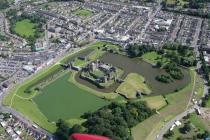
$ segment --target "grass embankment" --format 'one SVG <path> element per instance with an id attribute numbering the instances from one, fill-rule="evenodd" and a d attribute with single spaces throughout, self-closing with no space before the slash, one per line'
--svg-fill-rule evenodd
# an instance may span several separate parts
<path id="1" fill-rule="evenodd" d="M 130 73 L 125 79 L 123 83 L 117 88 L 116 92 L 119 93 L 129 99 L 136 98 L 137 96 L 137 92 L 142 93 L 147 95 L 151 93 L 152 92 L 150 88 L 145 84 L 145 79 L 141 75 L 134 73 Z"/>
<path id="2" fill-rule="evenodd" d="M 170 94 L 166 95 L 166 98 L 169 103 L 169 104 L 158 112 L 161 114 L 156 114 L 151 117 L 143 122 L 132 128 L 132 135 L 134 139 L 135 140 L 140 140 L 138 139 L 146 140 L 150 140 L 155 139 L 156 136 L 161 128 L 162 127 L 169 121 L 177 115 L 183 112 L 186 108 L 193 90 L 194 82 L 196 73 L 192 70 L 190 72 L 191 77 L 191 81 L 189 85 L 183 89 L 177 92 Z"/>
<path id="3" fill-rule="evenodd" d="M 23 37 L 28 37 L 32 36 L 33 37 L 35 33 L 36 29 L 35 28 L 35 24 L 30 21 L 31 20 L 26 19 L 21 21 L 16 22 L 15 29 L 14 29 L 17 34 Z"/>
<path id="4" fill-rule="evenodd" d="M 196 93 L 194 97 L 197 101 L 201 99 L 204 93 L 204 82 L 203 78 L 199 75 L 198 74 L 196 78 L 195 93 Z"/>
<path id="5" fill-rule="evenodd" d="M 166 106 L 167 104 L 165 98 L 161 95 L 157 95 L 159 96 L 145 97 L 139 100 L 141 100 L 146 101 L 149 107 L 153 109 L 159 110 Z"/>

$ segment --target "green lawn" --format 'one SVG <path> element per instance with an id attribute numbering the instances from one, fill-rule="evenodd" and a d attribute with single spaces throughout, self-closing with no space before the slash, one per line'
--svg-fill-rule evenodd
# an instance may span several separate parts
<path id="1" fill-rule="evenodd" d="M 170 60 L 166 58 L 161 56 L 162 55 L 157 54 L 157 52 L 149 52 L 147 53 L 146 53 L 142 56 L 143 60 L 144 60 L 149 63 L 154 64 L 155 64 L 159 61 L 163 63 L 164 64 L 168 63 L 169 61 Z"/>
<path id="2" fill-rule="evenodd" d="M 34 35 L 36 30 L 35 28 L 34 30 L 35 26 L 30 20 L 26 19 L 21 21 L 16 22 L 15 29 L 14 29 L 17 34 L 23 37 L 35 36 Z"/>
<path id="3" fill-rule="evenodd" d="M 109 102 L 99 98 L 86 91 L 79 88 L 70 82 L 68 81 L 71 75 L 67 73 L 43 89 L 41 94 L 40 94 L 33 99 L 45 116 L 51 121 L 55 121 L 61 118 L 65 120 L 70 119 L 74 119 L 78 118 L 86 112 L 90 111 L 94 111 L 105 105 L 107 105 Z M 68 108 L 67 110 L 65 109 Z"/>
<path id="4" fill-rule="evenodd" d="M 197 128 L 200 129 L 200 130 L 202 133 L 206 130 L 208 129 L 206 127 L 204 121 L 201 120 L 200 115 L 199 117 L 196 113 L 192 113 L 190 116 L 190 119 L 189 119 L 192 124 Z"/>
<path id="5" fill-rule="evenodd" d="M 13 108 L 17 110 L 17 111 L 23 113 L 25 117 L 39 125 L 40 127 L 44 128 L 49 131 L 51 132 L 55 132 L 56 128 L 55 124 L 52 123 L 48 121 L 48 118 L 39 110 L 37 106 L 33 101 L 32 99 L 27 100 L 19 98 L 20 97 L 16 96 L 13 99 L 12 109 Z"/>
<path id="6" fill-rule="evenodd" d="M 122 94 L 120 95 L 124 95 L 125 97 L 130 99 L 131 98 L 136 98 L 136 95 L 137 91 L 141 91 L 139 92 L 146 94 L 150 94 L 152 92 L 148 86 L 144 83 L 145 81 L 144 77 L 141 76 L 141 75 L 134 73 L 130 73 L 125 79 L 123 83 L 117 88 L 116 92 Z"/>
<path id="7" fill-rule="evenodd" d="M 83 18 L 89 17 L 93 15 L 93 11 L 92 11 L 88 9 L 78 8 L 75 12 L 74 10 L 75 15 L 76 15 Z"/>
<path id="8" fill-rule="evenodd" d="M 164 96 L 159 95 L 158 96 L 146 97 L 139 100 L 141 100 L 146 101 L 148 105 L 150 108 L 158 110 L 162 108 L 167 105 L 167 104 L 164 98 L 162 97 Z"/>
<path id="9" fill-rule="evenodd" d="M 196 73 L 192 70 L 190 71 L 191 79 L 191 83 L 183 89 L 177 92 L 170 94 L 166 95 L 167 100 L 169 103 L 168 105 L 159 111 L 159 114 L 156 114 L 150 117 L 150 118 L 139 124 L 133 128 L 132 129 L 132 135 L 134 139 L 135 140 L 140 140 L 138 139 L 146 140 L 150 140 L 155 139 L 155 138 L 159 131 L 164 125 L 178 114 L 179 114 L 185 110 L 188 102 L 190 98 L 192 91 L 194 83 L 194 81 Z"/>
<path id="10" fill-rule="evenodd" d="M 89 62 L 87 61 L 76 58 L 74 61 L 73 65 L 74 63 L 74 67 L 75 66 L 83 67 L 84 66 Z"/>

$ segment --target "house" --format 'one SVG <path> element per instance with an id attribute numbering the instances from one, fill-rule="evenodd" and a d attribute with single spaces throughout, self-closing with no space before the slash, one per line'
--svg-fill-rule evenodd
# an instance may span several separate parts
<path id="1" fill-rule="evenodd" d="M 175 123 L 173 123 L 177 126 L 180 126 L 182 123 L 179 121 L 175 121 Z"/>

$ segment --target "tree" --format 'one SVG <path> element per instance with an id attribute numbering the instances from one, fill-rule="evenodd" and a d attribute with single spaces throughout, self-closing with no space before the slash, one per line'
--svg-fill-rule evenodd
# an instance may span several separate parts
<path id="1" fill-rule="evenodd" d="M 130 137 L 129 129 L 136 125 L 138 123 L 143 121 L 155 113 L 155 111 L 150 109 L 147 105 L 146 102 L 127 102 L 126 104 L 120 103 L 111 103 L 111 104 L 100 109 L 93 113 L 86 113 L 81 117 L 87 120 L 86 122 L 81 125 L 85 128 L 87 133 L 94 134 L 103 135 L 115 140 L 131 140 L 131 135 Z"/>
<path id="2" fill-rule="evenodd" d="M 184 140 L 184 137 L 182 136 L 180 136 L 176 139 L 179 140 Z"/>
<path id="3" fill-rule="evenodd" d="M 145 44 L 141 44 L 143 45 L 138 44 L 134 43 L 136 44 L 130 44 L 128 47 L 128 51 L 127 51 L 129 56 L 132 57 L 137 57 L 141 56 L 146 53 L 149 52 L 154 51 L 155 50 L 154 46 L 149 45 Z"/>
<path id="4" fill-rule="evenodd" d="M 174 132 L 169 130 L 166 134 L 164 134 L 165 139 L 166 138 L 169 138 L 173 136 L 174 134 Z"/>
<path id="5" fill-rule="evenodd" d="M 55 133 L 55 136 L 60 140 L 67 140 L 69 136 L 69 128 L 65 122 L 61 119 L 60 118 L 56 124 L 57 128 L 57 129 Z"/>
<path id="6" fill-rule="evenodd" d="M 5 9 L 9 7 L 9 2 L 6 0 L 0 0 L 0 9 Z"/>
<path id="7" fill-rule="evenodd" d="M 71 128 L 70 128 L 69 132 L 70 130 L 69 134 L 70 132 L 70 135 L 74 133 L 82 133 L 83 131 L 83 129 L 81 125 L 76 124 Z"/>
<path id="8" fill-rule="evenodd" d="M 210 136 L 210 133 L 207 131 L 205 131 L 203 135 L 203 138 L 206 138 Z"/>
<path id="9" fill-rule="evenodd" d="M 159 68 L 162 66 L 162 63 L 163 62 L 159 61 L 156 63 L 156 67 Z"/>
<path id="10" fill-rule="evenodd" d="M 191 129 L 191 125 L 189 121 L 186 123 L 185 124 L 183 128 L 181 128 L 181 132 L 184 133 L 189 132 Z"/>

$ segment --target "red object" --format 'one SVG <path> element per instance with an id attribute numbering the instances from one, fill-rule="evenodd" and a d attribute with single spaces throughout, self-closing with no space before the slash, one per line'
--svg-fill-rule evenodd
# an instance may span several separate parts
<path id="1" fill-rule="evenodd" d="M 70 138 L 70 140 L 112 140 L 108 138 L 103 136 L 93 135 L 88 134 L 84 134 L 74 133 L 76 134 L 72 134 Z"/>

